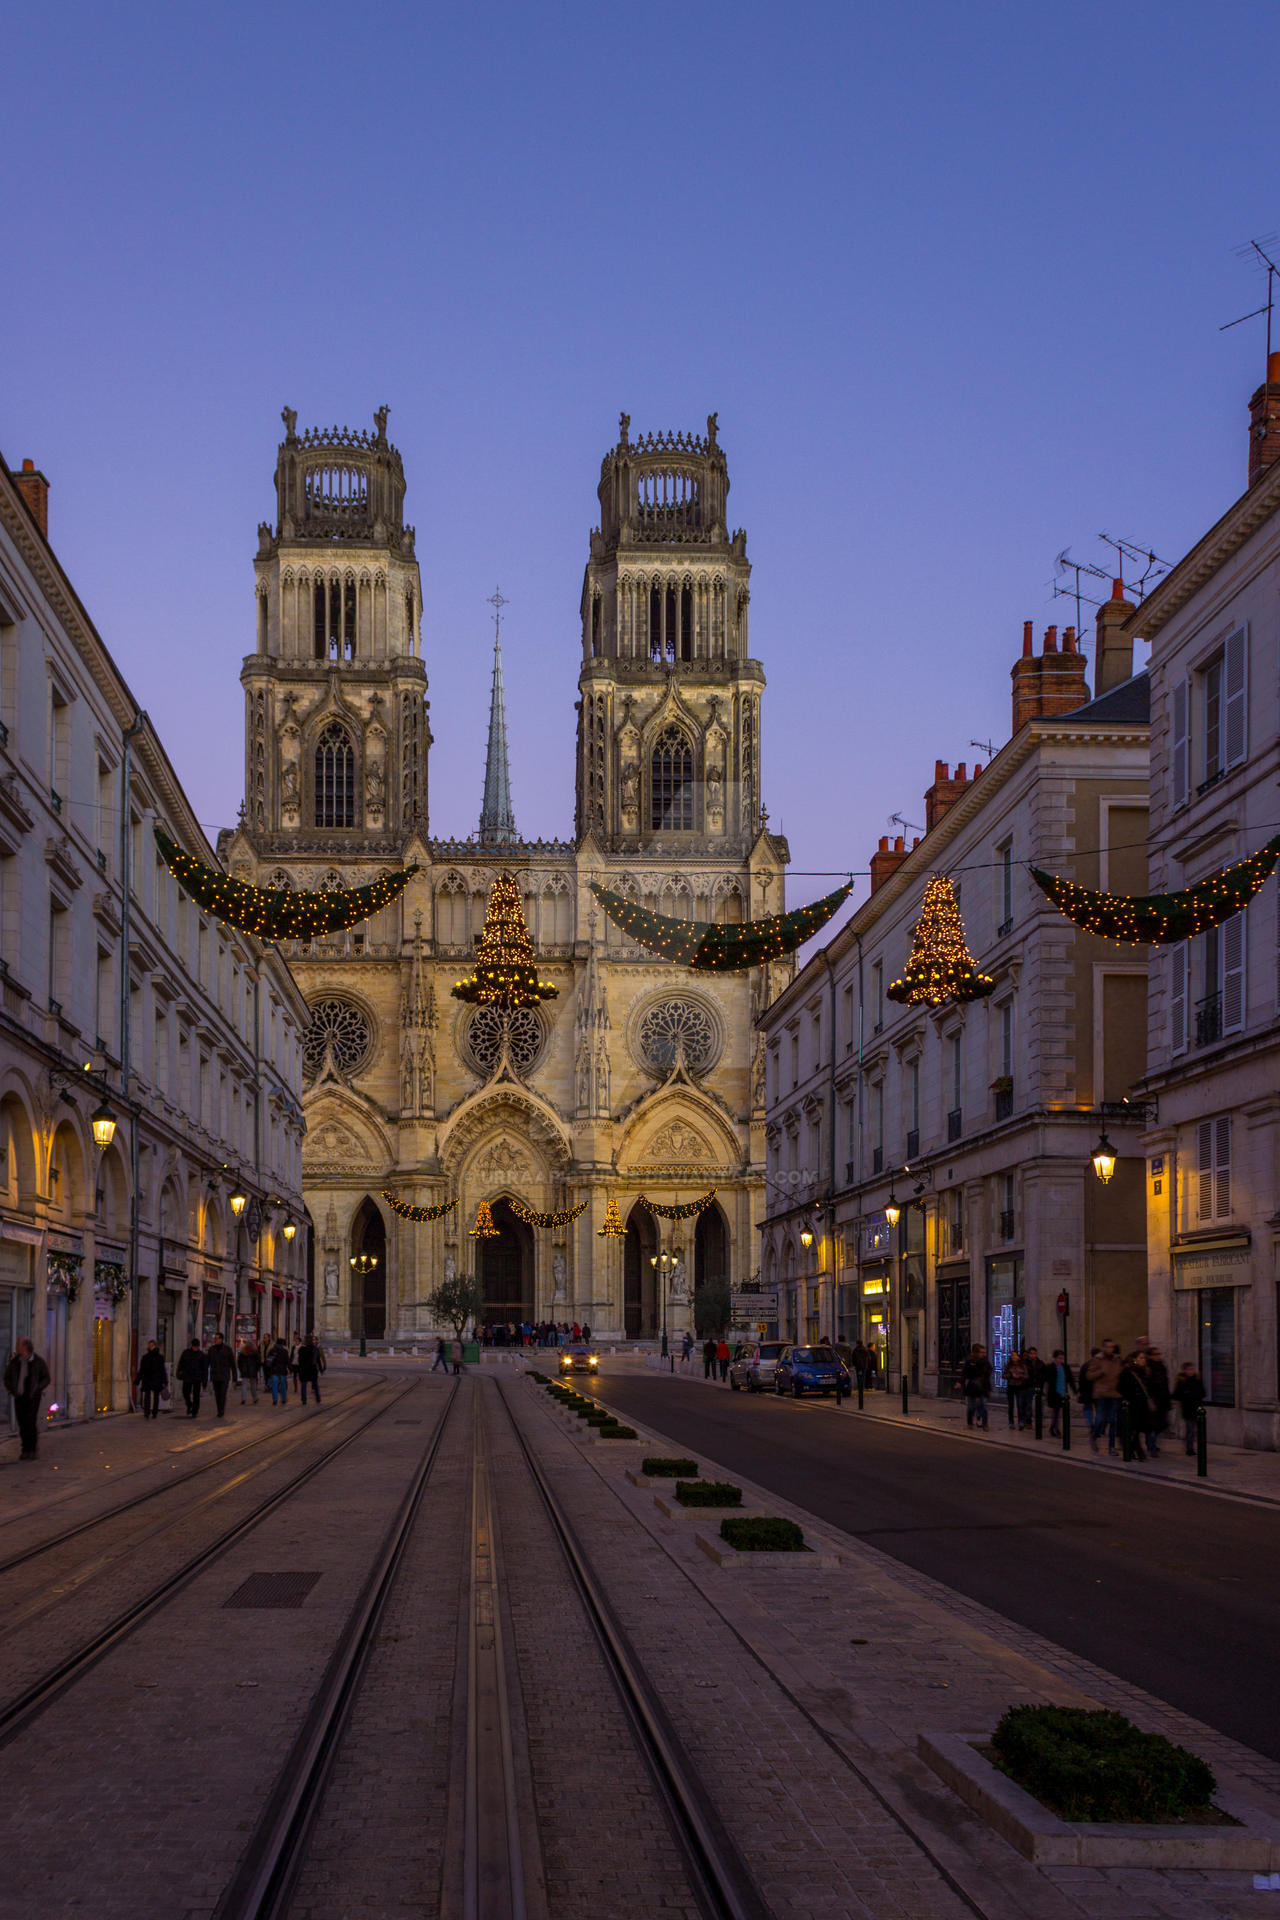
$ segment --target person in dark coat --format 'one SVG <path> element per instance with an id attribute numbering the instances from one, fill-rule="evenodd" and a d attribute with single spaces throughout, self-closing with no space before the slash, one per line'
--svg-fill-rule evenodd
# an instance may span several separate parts
<path id="1" fill-rule="evenodd" d="M 961 1388 L 966 1403 L 966 1426 L 973 1427 L 976 1421 L 985 1431 L 988 1427 L 987 1399 L 991 1392 L 993 1379 L 992 1368 L 984 1346 L 974 1343 L 961 1369 Z"/>
<path id="2" fill-rule="evenodd" d="M 147 1349 L 140 1357 L 134 1382 L 140 1393 L 144 1418 L 158 1418 L 161 1394 L 168 1385 L 168 1374 L 163 1355 L 154 1339 L 148 1342 Z"/>
<path id="3" fill-rule="evenodd" d="M 273 1405 L 284 1406 L 287 1402 L 290 1369 L 289 1350 L 282 1340 L 276 1339 L 268 1354 L 266 1364 L 266 1375 Z"/>
<path id="4" fill-rule="evenodd" d="M 448 1374 L 449 1370 L 445 1340 L 443 1336 L 437 1336 L 435 1357 L 431 1371 L 442 1370 Z"/>
<path id="5" fill-rule="evenodd" d="M 1167 1432 L 1172 1404 L 1172 1394 L 1168 1371 L 1160 1349 L 1155 1346 L 1148 1346 L 1145 1353 L 1145 1380 L 1152 1403 L 1152 1423 L 1149 1443 L 1151 1454 L 1158 1455 L 1160 1438 Z"/>
<path id="6" fill-rule="evenodd" d="M 297 1350 L 297 1375 L 302 1406 L 306 1406 L 308 1385 L 312 1389 L 316 1404 L 320 1404 L 319 1377 L 326 1367 L 325 1357 L 316 1336 L 313 1332 L 306 1338 Z"/>
<path id="7" fill-rule="evenodd" d="M 704 1343 L 702 1352 L 705 1379 L 714 1379 L 717 1353 L 717 1343 L 714 1337 L 709 1337 Z"/>
<path id="8" fill-rule="evenodd" d="M 194 1339 L 182 1353 L 175 1369 L 176 1375 L 181 1384 L 188 1417 L 195 1418 L 198 1414 L 201 1392 L 209 1377 L 208 1362 L 198 1339 Z"/>
<path id="9" fill-rule="evenodd" d="M 258 1382 L 262 1366 L 261 1355 L 257 1346 L 252 1340 L 244 1340 L 236 1353 L 236 1368 L 241 1390 L 241 1405 L 245 1405 L 249 1394 L 256 1406 L 258 1398 Z"/>
<path id="10" fill-rule="evenodd" d="M 50 1381 L 49 1369 L 44 1359 L 35 1352 L 32 1340 L 20 1336 L 4 1372 L 3 1383 L 12 1398 L 21 1441 L 21 1459 L 34 1460 L 38 1452 L 39 1414 L 40 1400 Z"/>
<path id="11" fill-rule="evenodd" d="M 1146 1445 L 1151 1432 L 1153 1404 L 1147 1387 L 1144 1358 L 1135 1350 L 1123 1360 L 1119 1380 L 1121 1407 L 1127 1407 L 1132 1458 L 1137 1461 L 1145 1461 L 1148 1457 Z"/>
<path id="12" fill-rule="evenodd" d="M 227 1395 L 230 1383 L 237 1377 L 235 1357 L 231 1347 L 220 1333 L 215 1336 L 207 1355 L 207 1376 L 213 1388 L 217 1419 L 225 1417 Z"/>
<path id="13" fill-rule="evenodd" d="M 1192 1456 L 1196 1450 L 1197 1413 L 1206 1400 L 1204 1381 L 1194 1362 L 1188 1361 L 1183 1363 L 1171 1390 L 1172 1401 L 1177 1404 L 1184 1423 L 1185 1452 Z"/>
<path id="14" fill-rule="evenodd" d="M 1008 1422 L 1010 1428 L 1023 1429 L 1027 1423 L 1024 1414 L 1024 1396 L 1029 1403 L 1029 1378 L 1026 1360 L 1021 1351 L 1013 1350 L 1006 1360 L 1003 1377 L 1006 1391 Z"/>
<path id="15" fill-rule="evenodd" d="M 1064 1350 L 1055 1349 L 1050 1364 L 1044 1369 L 1044 1387 L 1051 1416 L 1050 1437 L 1060 1437 L 1060 1425 L 1063 1405 L 1068 1396 L 1074 1392 L 1076 1387 L 1075 1374 L 1067 1362 Z"/>

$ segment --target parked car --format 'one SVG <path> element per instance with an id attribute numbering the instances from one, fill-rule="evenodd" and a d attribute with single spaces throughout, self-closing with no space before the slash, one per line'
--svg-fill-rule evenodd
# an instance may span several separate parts
<path id="1" fill-rule="evenodd" d="M 729 1385 L 735 1391 L 744 1389 L 749 1392 L 767 1391 L 773 1384 L 775 1365 L 784 1348 L 783 1341 L 744 1344 L 738 1351 L 738 1355 L 731 1364 L 729 1372 Z"/>
<path id="2" fill-rule="evenodd" d="M 837 1398 L 851 1390 L 851 1376 L 848 1368 L 831 1347 L 823 1345 L 785 1347 L 777 1360 L 774 1371 L 774 1391 L 779 1394 L 790 1392 L 796 1399 L 807 1393 L 836 1393 Z"/>
<path id="3" fill-rule="evenodd" d="M 560 1357 L 560 1373 L 582 1371 L 590 1373 L 598 1368 L 598 1356 L 593 1352 L 588 1344 L 581 1342 L 570 1342 L 562 1349 Z"/>

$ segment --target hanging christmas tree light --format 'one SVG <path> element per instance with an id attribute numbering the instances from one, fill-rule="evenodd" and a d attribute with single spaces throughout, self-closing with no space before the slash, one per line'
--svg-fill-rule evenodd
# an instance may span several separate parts
<path id="1" fill-rule="evenodd" d="M 610 1197 L 607 1202 L 604 1224 L 598 1231 L 598 1237 L 626 1237 L 626 1229 L 621 1220 L 616 1198 Z"/>
<path id="2" fill-rule="evenodd" d="M 475 1225 L 470 1231 L 470 1237 L 479 1238 L 499 1237 L 499 1232 L 493 1220 L 490 1202 L 485 1200 L 479 1204 Z"/>
<path id="3" fill-rule="evenodd" d="M 992 993 L 995 983 L 991 977 L 977 972 L 967 946 L 964 927 L 952 882 L 945 876 L 934 874 L 926 885 L 919 919 L 914 930 L 912 950 L 903 977 L 891 983 L 885 991 L 890 998 L 903 1004 L 939 1006 L 950 1000 L 969 1001 Z"/>
<path id="4" fill-rule="evenodd" d="M 452 995 L 470 1004 L 487 1004 L 509 1011 L 556 996 L 558 990 L 554 985 L 537 980 L 535 949 L 528 933 L 519 888 L 512 874 L 502 873 L 495 879 L 490 896 L 473 974 L 453 986 Z"/>

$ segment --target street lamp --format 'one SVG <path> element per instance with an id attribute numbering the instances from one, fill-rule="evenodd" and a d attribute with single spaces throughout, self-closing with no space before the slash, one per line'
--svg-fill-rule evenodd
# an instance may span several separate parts
<path id="1" fill-rule="evenodd" d="M 885 1217 L 890 1227 L 896 1227 L 900 1217 L 901 1209 L 896 1200 L 896 1196 L 891 1185 L 891 1193 L 885 1208 Z"/>
<path id="2" fill-rule="evenodd" d="M 800 1236 L 801 1243 L 806 1251 L 812 1246 L 814 1238 L 813 1232 L 811 1226 L 805 1225 L 800 1232 Z"/>
<path id="3" fill-rule="evenodd" d="M 117 1117 L 105 1100 L 92 1115 L 90 1123 L 95 1144 L 100 1152 L 105 1152 L 112 1144 L 117 1128 Z"/>
<path id="4" fill-rule="evenodd" d="M 362 1253 L 350 1256 L 349 1264 L 354 1273 L 364 1278 L 375 1270 L 378 1264 L 378 1257 Z M 364 1301 L 362 1296 L 361 1308 L 360 1357 L 367 1357 L 367 1342 Z"/>
<path id="5" fill-rule="evenodd" d="M 292 1219 L 288 1219 L 285 1223 L 282 1229 L 283 1235 L 287 1242 L 292 1243 L 297 1231 L 297 1225 Z"/>
<path id="6" fill-rule="evenodd" d="M 247 1197 L 241 1185 L 238 1181 L 229 1197 L 229 1204 L 234 1217 L 238 1222 L 247 1206 Z"/>
<path id="7" fill-rule="evenodd" d="M 1104 1131 L 1091 1157 L 1095 1175 L 1102 1184 L 1108 1183 L 1114 1173 L 1117 1157 L 1115 1150 Z"/>

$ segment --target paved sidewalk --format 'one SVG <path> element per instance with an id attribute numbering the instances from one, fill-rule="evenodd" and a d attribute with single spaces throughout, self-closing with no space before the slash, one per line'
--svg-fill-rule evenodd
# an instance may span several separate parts
<path id="1" fill-rule="evenodd" d="M 903 1414 L 900 1393 L 876 1390 L 866 1394 L 864 1410 L 858 1411 L 855 1394 L 840 1410 L 840 1418 L 869 1419 L 950 1434 L 965 1444 L 1002 1446 L 1051 1455 L 1072 1465 L 1164 1480 L 1203 1490 L 1280 1506 L 1280 1453 L 1214 1445 L 1211 1408 L 1209 1412 L 1209 1472 L 1206 1480 L 1197 1479 L 1195 1458 L 1186 1455 L 1180 1431 L 1165 1436 L 1157 1459 L 1125 1464 L 1118 1454 L 1109 1457 L 1104 1446 L 1095 1454 L 1090 1443 L 1087 1424 L 1077 1402 L 1072 1404 L 1071 1449 L 1064 1455 L 1060 1439 L 1049 1436 L 1050 1415 L 1046 1406 L 1043 1438 L 1037 1443 L 1032 1430 L 1009 1429 L 1003 1395 L 994 1396 L 989 1404 L 989 1430 L 966 1427 L 964 1401 L 911 1396 L 908 1415 Z M 667 1371 L 660 1361 L 620 1358 L 602 1361 L 602 1376 L 611 1371 Z M 727 1385 L 705 1380 L 700 1358 L 685 1363 L 676 1358 L 672 1372 L 717 1391 L 729 1392 Z M 834 1413 L 834 1402 L 823 1398 L 805 1404 Z"/>

